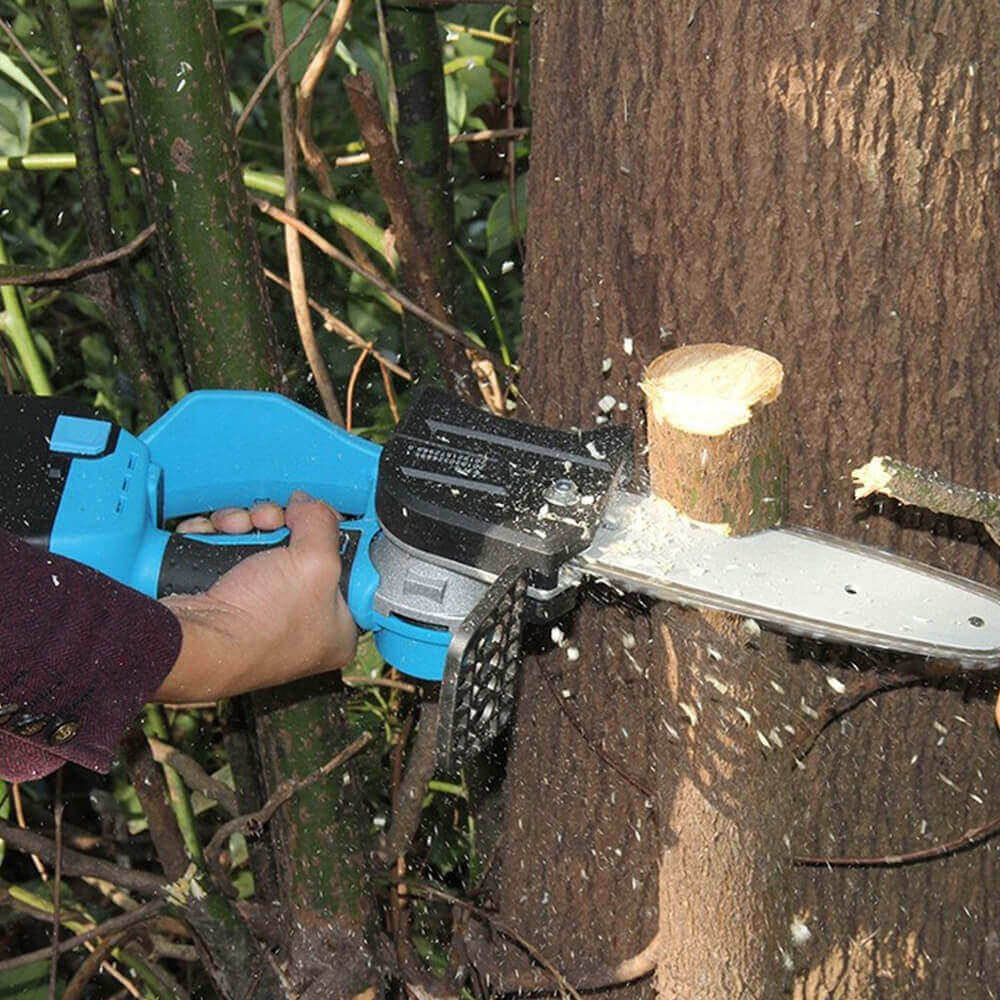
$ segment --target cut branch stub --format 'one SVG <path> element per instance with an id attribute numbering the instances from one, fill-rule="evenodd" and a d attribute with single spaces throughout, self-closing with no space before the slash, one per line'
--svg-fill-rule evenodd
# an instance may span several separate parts
<path id="1" fill-rule="evenodd" d="M 647 369 L 641 386 L 646 396 L 651 484 L 653 493 L 670 501 L 683 515 L 699 521 L 722 525 L 733 535 L 746 535 L 780 522 L 786 510 L 786 467 L 781 408 L 775 405 L 782 390 L 783 368 L 773 357 L 747 347 L 713 343 L 682 347 L 659 356 Z"/>

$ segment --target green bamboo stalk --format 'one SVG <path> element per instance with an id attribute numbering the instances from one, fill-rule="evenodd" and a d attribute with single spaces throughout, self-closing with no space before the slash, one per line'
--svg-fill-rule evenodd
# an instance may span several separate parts
<path id="1" fill-rule="evenodd" d="M 210 0 L 116 0 L 114 19 L 143 177 L 157 232 L 163 271 L 194 384 L 273 389 L 278 383 L 273 348 L 273 330 L 233 132 L 212 8 Z M 324 935 L 343 929 L 338 955 L 361 989 L 371 983 L 373 955 L 366 942 L 371 910 L 367 879 L 368 829 L 356 784 L 334 780 L 313 786 L 284 807 L 273 820 L 282 908 L 306 924 L 323 920 Z M 343 698 L 318 679 L 253 696 L 255 748 L 268 791 L 289 774 L 305 775 L 324 762 L 341 742 L 344 714 Z M 251 783 L 238 775 L 236 784 L 242 794 Z M 274 878 L 257 880 L 257 885 L 274 885 Z"/>
<path id="2" fill-rule="evenodd" d="M 34 341 L 28 324 L 19 289 L 13 286 L 3 285 L 0 289 L 4 309 L 3 326 L 16 352 L 29 385 L 35 395 L 52 395 L 53 389 L 40 355 Z M 5 244 L 0 236 L 0 266 L 9 264 Z"/>
<path id="3" fill-rule="evenodd" d="M 189 857 L 200 866 L 204 866 L 204 857 L 201 843 L 197 835 L 195 813 L 188 790 L 179 774 L 172 766 L 162 764 L 172 809 Z M 144 715 L 144 729 L 146 734 L 165 742 L 170 742 L 170 735 L 165 716 L 161 705 L 147 705 Z"/>
<path id="4" fill-rule="evenodd" d="M 273 388 L 279 381 L 275 330 L 240 168 L 214 14 L 211 0 L 113 0 L 113 22 L 149 211 L 157 226 L 157 244 L 164 286 L 181 341 L 190 382 L 199 387 Z"/>
<path id="5" fill-rule="evenodd" d="M 385 233 L 369 216 L 339 202 L 328 199 L 314 191 L 301 190 L 298 196 L 302 205 L 320 211 L 332 221 L 350 231 L 392 265 L 391 255 L 387 253 Z M 0 173 L 21 170 L 28 171 L 73 170 L 77 169 L 77 156 L 72 153 L 40 153 L 9 157 L 0 157 Z M 246 168 L 241 172 L 246 188 L 277 197 L 284 198 L 285 186 L 282 176 L 272 173 Z M 122 166 L 136 165 L 137 159 L 131 156 L 121 156 Z"/>

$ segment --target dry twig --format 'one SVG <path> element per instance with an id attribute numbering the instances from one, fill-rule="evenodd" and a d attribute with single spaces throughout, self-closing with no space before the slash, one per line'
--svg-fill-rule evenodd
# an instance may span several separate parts
<path id="1" fill-rule="evenodd" d="M 138 870 L 126 868 L 63 847 L 62 856 L 62 870 L 65 875 L 80 876 L 92 876 L 144 896 L 152 896 L 159 892 L 167 882 L 163 877 Z M 0 819 L 0 839 L 5 840 L 8 846 L 26 853 L 32 853 L 50 864 L 54 863 L 56 852 L 54 843 L 44 836 L 20 828 Z"/>
<path id="2" fill-rule="evenodd" d="M 936 859 L 969 849 L 983 842 L 1000 831 L 1000 818 L 995 818 L 987 823 L 968 830 L 953 840 L 928 848 L 900 854 L 890 854 L 867 857 L 838 856 L 834 857 L 810 856 L 797 856 L 792 860 L 795 864 L 805 866 L 854 867 L 894 867 Z"/>
<path id="3" fill-rule="evenodd" d="M 154 899 L 143 904 L 136 909 L 109 919 L 69 938 L 62 940 L 58 945 L 58 954 L 62 955 L 98 938 L 112 935 L 132 926 L 154 919 L 167 905 L 166 899 Z M 53 947 L 47 946 L 0 962 L 0 975 L 32 963 L 52 958 Z"/>
<path id="4" fill-rule="evenodd" d="M 50 77 L 43 69 L 20 40 L 6 19 L 0 19 L 0 26 L 19 53 L 46 85 L 62 105 L 68 108 L 69 103 L 67 98 Z"/>
<path id="5" fill-rule="evenodd" d="M 632 775 L 620 764 L 613 760 L 602 747 L 593 741 L 581 723 L 569 709 L 564 698 L 560 696 L 550 675 L 543 668 L 541 672 L 552 697 L 569 722 L 582 738 L 587 746 L 596 756 L 629 784 L 644 795 L 651 801 L 656 802 L 656 794 L 654 790 L 644 784 Z"/>
<path id="6" fill-rule="evenodd" d="M 348 431 L 352 430 L 353 398 L 356 384 L 365 360 L 371 352 L 371 346 L 366 346 L 361 352 L 353 367 L 351 375 L 348 382 L 347 390 L 346 413 L 346 422 L 345 426 Z"/>
<path id="7" fill-rule="evenodd" d="M 367 340 L 328 308 L 314 299 L 310 297 L 307 304 L 322 317 L 325 329 L 336 334 L 353 346 L 363 349 L 367 348 L 375 352 L 375 357 L 383 371 L 387 370 L 408 381 L 412 381 L 413 377 L 407 370 L 379 353 L 374 342 Z M 264 272 L 267 278 L 287 291 L 291 291 L 290 283 L 274 272 L 265 267 Z"/>
<path id="8" fill-rule="evenodd" d="M 886 456 L 876 456 L 863 466 L 853 470 L 852 475 L 856 486 L 855 499 L 860 499 L 878 492 L 907 505 L 922 507 L 939 514 L 981 522 L 995 543 L 1000 544 L 1000 496 L 987 491 L 950 483 L 938 474 Z"/>
<path id="9" fill-rule="evenodd" d="M 321 191 L 328 199 L 333 197 L 333 190 L 326 161 L 312 135 L 310 117 L 315 90 L 348 20 L 353 0 L 339 0 L 326 35 L 314 54 L 299 84 L 295 126 L 296 137 L 307 166 L 316 179 Z"/>
<path id="10" fill-rule="evenodd" d="M 179 774 L 190 789 L 198 791 L 206 797 L 213 800 L 231 817 L 238 815 L 239 811 L 235 794 L 227 785 L 208 774 L 197 761 L 168 744 L 153 737 L 147 737 L 155 761 L 160 764 L 170 766 Z"/>
<path id="11" fill-rule="evenodd" d="M 269 84 L 281 67 L 285 65 L 289 57 L 308 36 L 313 26 L 323 13 L 331 0 L 320 0 L 294 40 L 283 49 L 262 78 L 244 107 L 235 125 L 235 131 L 238 136 L 245 125 L 247 120 Z"/>
<path id="12" fill-rule="evenodd" d="M 474 355 L 487 357 L 499 373 L 509 376 L 514 372 L 499 357 L 478 345 L 462 331 L 453 325 L 437 318 L 409 298 L 380 276 L 368 273 L 349 257 L 305 223 L 265 200 L 254 198 L 253 203 L 262 213 L 282 223 L 291 225 L 325 254 L 355 273 L 360 275 L 389 297 L 415 316 L 457 342 Z"/>
<path id="13" fill-rule="evenodd" d="M 287 778 L 282 781 L 260 809 L 239 816 L 222 825 L 217 829 L 205 851 L 206 862 L 212 872 L 219 880 L 221 885 L 226 885 L 226 879 L 219 860 L 222 851 L 233 833 L 243 833 L 262 828 L 282 805 L 301 790 L 324 778 L 363 749 L 372 739 L 371 733 L 364 733 L 314 772 L 302 779 Z"/>
<path id="14" fill-rule="evenodd" d="M 5 276 L 0 275 L 0 285 L 30 286 L 57 283 L 70 281 L 106 267 L 136 252 L 157 231 L 154 223 L 145 228 L 131 240 L 117 249 L 97 255 L 64 267 Z"/>
<path id="15" fill-rule="evenodd" d="M 311 321 L 299 232 L 287 223 L 284 228 L 285 244 L 293 309 L 300 338 L 316 386 L 328 418 L 339 426 L 344 426 L 344 420 L 335 392 L 326 362 L 319 347 Z M 277 71 L 282 138 L 285 194 L 284 206 L 289 215 L 295 216 L 298 208 L 298 171 L 294 116 L 294 99 L 287 63 L 282 62 Z M 268 0 L 268 5 L 271 35 L 275 51 L 283 51 L 285 41 L 281 0 Z"/>

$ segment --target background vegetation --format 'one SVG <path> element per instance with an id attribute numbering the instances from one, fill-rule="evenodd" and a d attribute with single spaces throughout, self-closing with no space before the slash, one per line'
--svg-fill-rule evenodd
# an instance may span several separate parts
<path id="1" fill-rule="evenodd" d="M 451 4 L 431 21 L 434 39 L 421 39 L 405 18 L 428 24 L 427 7 L 384 9 L 380 2 L 218 3 L 214 5 L 243 183 L 258 205 L 250 211 L 265 273 L 276 358 L 266 375 L 218 375 L 220 385 L 276 380 L 282 391 L 379 442 L 386 437 L 419 380 L 482 382 L 482 401 L 505 411 L 520 340 L 521 266 L 527 138 L 526 23 L 523 12 L 501 4 Z M 193 262 L 191 284 L 181 289 L 163 245 L 174 238 L 138 165 L 149 161 L 136 112 L 152 102 L 135 93 L 130 114 L 123 63 L 145 58 L 141 4 L 3 2 L 0 62 L 0 257 L 4 278 L 0 372 L 5 392 L 65 395 L 91 404 L 136 431 L 191 388 L 211 383 L 195 324 L 176 299 L 199 299 L 196 282 L 217 283 L 225 264 L 209 256 Z M 228 814 L 240 812 L 226 741 L 233 717 L 254 714 L 251 704 L 221 715 L 215 707 L 150 709 L 142 723 L 148 742 L 132 743 L 107 779 L 70 766 L 57 778 L 0 789 L 0 815 L 120 867 L 171 872 L 162 841 L 173 824 L 184 843 L 182 861 L 205 865 L 203 850 Z M 218 925 L 214 946 L 161 914 L 138 935 L 101 934 L 53 966 L 48 956 L 0 965 L 0 996 L 137 996 L 284 995 L 296 978 L 286 966 L 276 977 L 226 949 L 243 936 L 226 921 L 253 922 L 251 910 L 233 910 L 220 894 L 197 919 Z M 374 902 L 364 919 L 371 943 L 386 936 L 396 941 L 396 961 L 375 960 L 375 944 L 359 945 L 372 990 L 393 990 L 393 967 L 443 974 L 451 904 L 432 898 L 436 889 L 465 897 L 480 883 L 489 861 L 465 776 L 433 781 L 425 774 L 407 843 L 386 865 L 398 877 L 412 864 L 428 891 L 405 901 L 385 878 L 366 886 Z M 447 254 L 438 265 L 439 303 L 422 301 L 463 352 L 459 374 L 396 289 L 426 296 L 399 229 L 399 194 L 386 196 L 373 173 L 344 81 L 370 80 L 385 122 L 412 180 L 414 151 L 399 112 L 407 60 L 393 64 L 389 39 L 433 56 L 445 103 L 429 110 L 452 138 L 443 185 L 433 176 L 447 209 Z M 352 763 L 361 795 L 351 801 L 364 857 L 386 842 L 424 696 L 384 667 L 370 643 L 363 642 L 346 691 L 334 695 L 344 741 L 371 740 Z M 47 946 L 53 921 L 74 934 L 137 908 L 143 890 L 88 873 L 71 880 L 40 858 L 8 850 L 0 868 L 0 955 L 21 956 Z M 251 903 L 265 898 L 241 827 L 218 842 L 229 895 Z M 165 768 L 170 816 L 149 816 L 150 800 L 136 790 L 137 774 L 149 776 L 149 744 L 160 762 L 177 747 L 184 755 Z M 204 326 L 216 343 L 251 344 L 238 304 L 228 299 L 221 327 Z M 177 4 L 160 24 L 164 49 L 187 30 L 205 32 L 189 5 Z M 266 206 L 286 209 L 321 239 L 290 250 L 289 230 Z M 199 71 L 179 57 L 165 86 L 175 95 L 198 83 Z M 306 166 L 288 128 L 298 103 L 299 125 L 318 152 Z M 411 187 L 410 198 L 422 236 L 427 235 L 421 202 Z M 343 986 L 327 982 L 324 995 L 342 995 Z"/>

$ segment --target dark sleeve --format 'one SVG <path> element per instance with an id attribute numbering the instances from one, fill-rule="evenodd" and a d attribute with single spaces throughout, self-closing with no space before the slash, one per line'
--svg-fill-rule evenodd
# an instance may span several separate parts
<path id="1" fill-rule="evenodd" d="M 70 760 L 96 770 L 108 771 L 118 739 L 173 666 L 180 651 L 181 631 L 179 622 L 165 606 L 80 564 L 33 547 L 0 530 L 0 779 L 23 781 L 41 777 Z"/>

